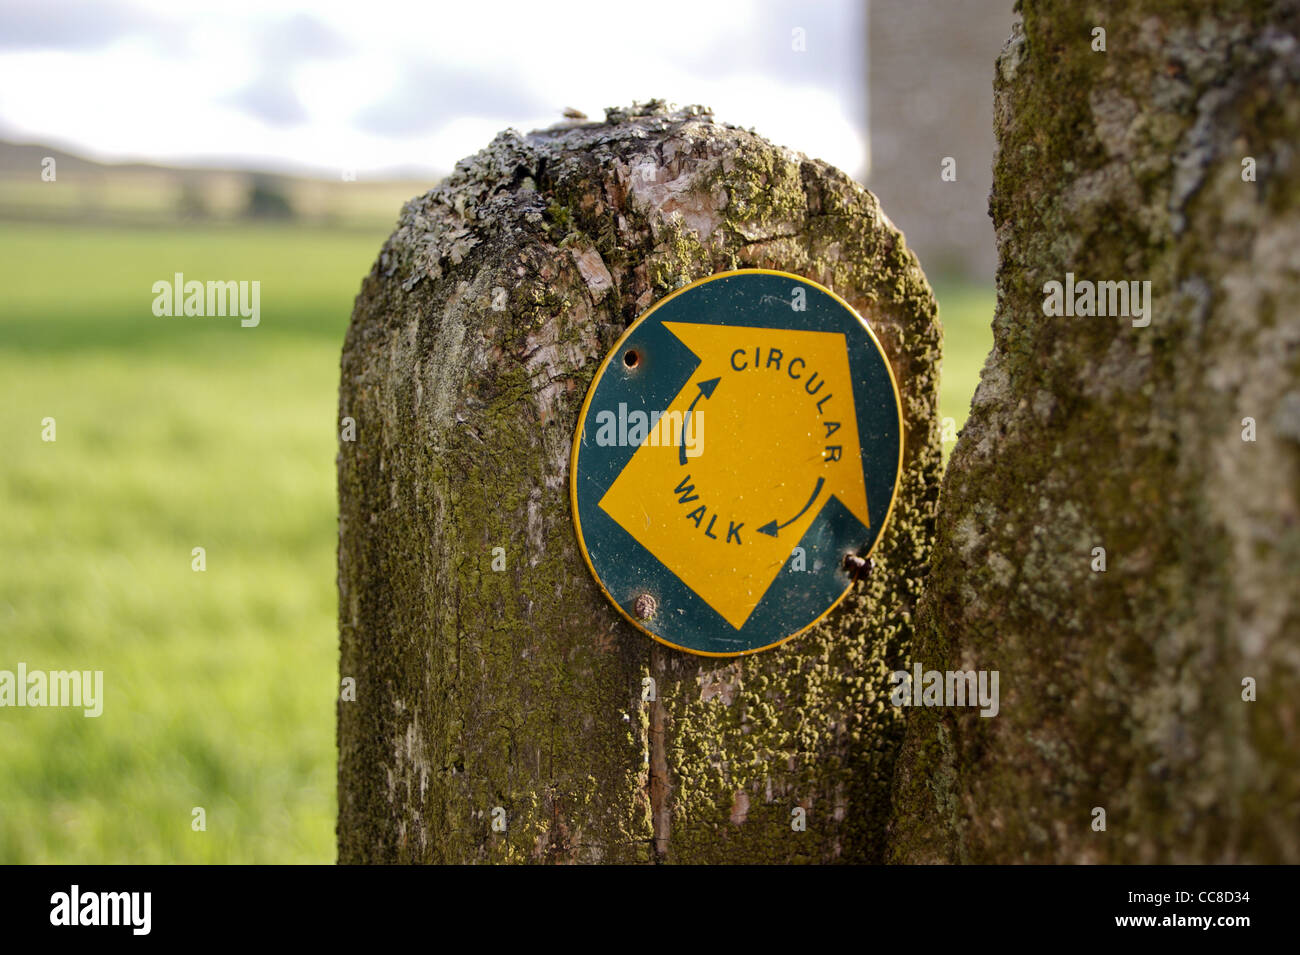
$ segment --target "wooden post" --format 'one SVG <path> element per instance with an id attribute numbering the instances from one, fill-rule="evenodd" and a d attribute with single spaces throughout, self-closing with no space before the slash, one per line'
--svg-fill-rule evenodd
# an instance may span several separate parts
<path id="1" fill-rule="evenodd" d="M 608 112 L 605 122 L 572 123 L 527 135 L 505 131 L 437 188 L 407 204 L 358 298 L 342 359 L 340 416 L 355 421 L 355 440 L 339 443 L 341 678 L 355 680 L 355 699 L 339 702 L 339 857 L 341 862 L 589 862 L 869 860 L 883 857 L 893 763 L 901 736 L 901 713 L 888 702 L 888 673 L 904 657 L 932 532 L 940 459 L 935 387 L 940 337 L 933 297 L 913 256 L 869 193 L 841 172 L 715 120 L 705 108 L 673 110 L 656 102 Z M 733 661 L 696 657 L 660 646 L 625 622 L 599 591 L 579 554 L 569 511 L 567 473 L 578 410 L 596 367 L 621 332 L 654 301 L 694 279 L 748 265 L 793 272 L 830 287 L 868 319 L 889 357 L 905 405 L 905 470 L 892 521 L 876 551 L 873 571 L 824 623 L 777 649 Z"/>

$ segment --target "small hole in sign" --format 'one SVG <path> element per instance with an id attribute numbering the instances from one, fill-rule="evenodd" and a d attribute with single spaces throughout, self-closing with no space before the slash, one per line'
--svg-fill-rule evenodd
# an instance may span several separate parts
<path id="1" fill-rule="evenodd" d="M 639 364 L 640 356 L 638 352 L 634 349 L 626 352 L 623 357 L 623 361 L 626 367 L 630 368 L 634 368 Z"/>

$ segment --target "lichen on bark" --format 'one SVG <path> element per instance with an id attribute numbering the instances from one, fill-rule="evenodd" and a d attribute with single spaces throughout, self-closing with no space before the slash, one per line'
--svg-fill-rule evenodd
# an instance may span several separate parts
<path id="1" fill-rule="evenodd" d="M 604 122 L 570 123 L 526 135 L 505 131 L 436 188 L 408 203 L 359 294 L 343 352 L 339 414 L 356 420 L 356 440 L 339 446 L 341 675 L 357 680 L 357 701 L 338 703 L 340 861 L 700 861 L 867 860 L 881 858 L 901 719 L 886 699 L 887 672 L 905 655 L 931 535 L 940 459 L 935 404 L 940 335 L 933 298 L 916 262 L 869 192 L 838 171 L 715 119 L 702 107 L 673 110 L 658 101 L 610 111 Z M 568 458 L 582 398 L 599 362 L 623 330 L 652 302 L 693 279 L 747 265 L 795 272 L 830 287 L 864 314 L 883 344 L 903 393 L 906 433 L 905 469 L 895 514 L 876 550 L 874 570 L 822 625 L 777 649 L 733 662 L 694 657 L 659 646 L 626 623 L 601 595 L 579 556 L 567 500 Z M 642 703 L 642 680 L 657 679 L 657 701 Z M 807 831 L 791 829 L 791 809 L 807 810 Z M 506 570 L 491 569 L 495 547 L 505 548 Z"/>
<path id="2" fill-rule="evenodd" d="M 1295 597 L 1300 571 L 1300 276 L 1294 260 L 1300 241 L 1300 8 L 1293 2 L 1191 4 L 1146 0 L 1125 5 L 1023 0 L 1014 32 L 997 63 L 995 121 L 998 142 L 990 207 L 1001 254 L 993 347 L 945 477 L 933 569 L 921 607 L 915 656 L 926 668 L 1000 671 L 1001 713 L 987 720 L 968 710 L 912 710 L 898 776 L 890 858 L 901 861 L 1154 862 L 1300 862 L 1300 615 Z M 1151 325 L 1137 328 L 1129 317 L 1049 317 L 1044 314 L 1044 285 L 1069 273 L 1087 281 L 1151 281 Z M 1092 50 L 1094 26 L 1106 30 L 1106 52 Z M 1242 700 L 1245 678 L 1256 681 L 1257 701 Z M 1256 441 L 1242 440 L 1246 417 L 1257 422 Z M 1095 547 L 1105 548 L 1106 571 L 1094 571 Z M 1107 813 L 1104 832 L 1092 827 L 1098 807 Z M 1255 162 L 1255 181 L 1242 177 L 1247 156 Z"/>

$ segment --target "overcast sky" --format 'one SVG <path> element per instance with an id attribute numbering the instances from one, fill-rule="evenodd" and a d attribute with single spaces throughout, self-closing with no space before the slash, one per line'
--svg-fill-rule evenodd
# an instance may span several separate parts
<path id="1" fill-rule="evenodd" d="M 857 174 L 865 161 L 865 26 L 862 0 L 715 2 L 704 0 L 603 0 L 552 3 L 457 0 L 452 3 L 380 0 L 298 3 L 291 0 L 0 0 L 0 137 L 63 147 L 99 158 L 303 169 L 329 175 L 347 167 L 372 176 L 388 170 L 445 171 L 510 125 L 522 131 L 554 124 L 567 106 L 603 119 L 603 108 L 661 96 L 675 103 L 706 103 L 722 120 L 753 128 L 769 138 Z M 804 30 L 805 52 L 793 50 L 795 28 Z"/>

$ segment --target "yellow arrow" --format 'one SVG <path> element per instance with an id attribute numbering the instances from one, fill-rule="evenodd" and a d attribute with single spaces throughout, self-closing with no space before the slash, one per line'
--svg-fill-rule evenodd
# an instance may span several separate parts
<path id="1" fill-rule="evenodd" d="M 700 359 L 700 363 L 598 505 L 735 628 L 743 626 L 832 494 L 866 527 L 869 521 L 857 421 L 845 336 L 840 333 L 667 322 L 663 324 Z"/>

